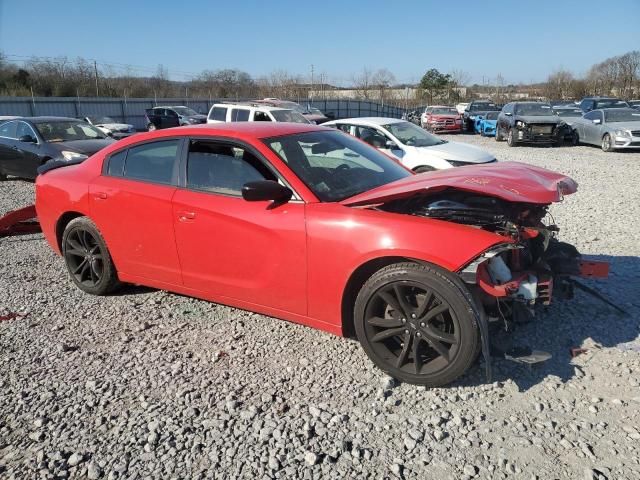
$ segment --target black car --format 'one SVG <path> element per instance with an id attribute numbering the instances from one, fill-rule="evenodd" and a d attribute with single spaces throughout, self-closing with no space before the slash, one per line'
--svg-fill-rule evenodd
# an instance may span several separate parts
<path id="1" fill-rule="evenodd" d="M 77 119 L 61 117 L 22 117 L 0 123 L 0 180 L 5 180 L 8 175 L 34 180 L 37 175 L 37 168 L 50 160 L 79 161 L 85 159 L 115 141 L 93 126 Z"/>
<path id="2" fill-rule="evenodd" d="M 519 143 L 541 143 L 557 145 L 572 137 L 573 129 L 564 120 L 554 113 L 550 104 L 538 102 L 512 102 L 504 106 L 497 119 L 496 132 L 496 141 L 502 141 L 506 139 L 509 146 L 515 146 Z"/>
<path id="3" fill-rule="evenodd" d="M 580 101 L 579 106 L 583 113 L 587 113 L 592 110 L 608 108 L 629 108 L 629 104 L 621 99 L 613 97 L 597 97 L 585 97 Z"/>
<path id="4" fill-rule="evenodd" d="M 631 100 L 627 102 L 630 107 L 636 109 L 636 110 L 640 110 L 640 100 Z"/>
<path id="5" fill-rule="evenodd" d="M 202 124 L 206 123 L 207 119 L 206 115 L 198 113 L 189 107 L 181 106 L 160 106 L 145 110 L 147 130 L 151 131 L 155 130 L 180 126 Z"/>
<path id="6" fill-rule="evenodd" d="M 480 115 L 485 114 L 490 111 L 500 111 L 500 109 L 495 103 L 488 100 L 473 100 L 465 109 L 463 115 L 463 122 L 464 130 L 468 132 L 474 132 L 474 123 L 477 116 Z"/>

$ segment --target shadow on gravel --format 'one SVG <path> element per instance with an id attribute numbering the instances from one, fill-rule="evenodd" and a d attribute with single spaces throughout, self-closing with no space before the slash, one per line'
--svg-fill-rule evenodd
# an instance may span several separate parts
<path id="1" fill-rule="evenodd" d="M 125 284 L 113 292 L 108 295 L 114 297 L 136 295 L 150 294 L 158 291 L 159 290 L 151 287 L 129 284 Z"/>
<path id="2" fill-rule="evenodd" d="M 629 314 L 623 315 L 610 306 L 582 291 L 577 290 L 573 299 L 554 303 L 545 310 L 540 310 L 532 322 L 518 325 L 512 335 L 514 345 L 525 346 L 551 353 L 553 358 L 545 362 L 531 367 L 500 359 L 493 359 L 495 381 L 513 380 L 522 392 L 543 381 L 549 376 L 556 376 L 562 383 L 583 375 L 578 365 L 573 365 L 570 349 L 585 346 L 591 353 L 600 348 L 625 348 L 619 345 L 629 342 L 640 345 L 640 301 L 637 294 L 640 283 L 640 257 L 626 256 L 603 256 L 591 255 L 586 258 L 610 262 L 610 278 L 603 280 L 580 280 L 586 285 L 596 290 Z M 478 365 L 458 382 L 456 386 L 473 386 L 486 382 L 483 365 Z M 589 358 L 593 363 L 598 361 L 597 355 Z"/>

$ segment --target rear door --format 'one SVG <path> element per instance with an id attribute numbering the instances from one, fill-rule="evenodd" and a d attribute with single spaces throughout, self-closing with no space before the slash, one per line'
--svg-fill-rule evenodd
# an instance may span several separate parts
<path id="1" fill-rule="evenodd" d="M 21 158 L 19 168 L 27 178 L 35 178 L 37 175 L 37 169 L 41 164 L 42 146 L 34 130 L 28 123 L 21 121 L 17 122 L 16 137 L 17 138 L 16 145 L 21 154 Z M 28 136 L 35 140 L 34 142 L 25 142 L 19 140 L 25 137 Z"/>
<path id="2" fill-rule="evenodd" d="M 600 143 L 599 131 L 601 124 L 599 125 L 592 122 L 599 119 L 602 121 L 600 116 L 601 112 L 597 111 L 591 111 L 584 115 L 584 122 L 581 123 L 581 131 L 579 132 L 580 140 L 583 142 L 599 145 Z"/>
<path id="3" fill-rule="evenodd" d="M 16 175 L 16 172 L 22 158 L 22 155 L 17 146 L 17 142 L 16 135 L 18 122 L 14 121 L 10 121 L 0 125 L 0 173 L 7 174 Z"/>
<path id="4" fill-rule="evenodd" d="M 162 128 L 169 128 L 176 127 L 180 125 L 179 117 L 177 113 L 171 109 L 165 109 L 162 118 Z"/>
<path id="5" fill-rule="evenodd" d="M 306 315 L 306 249 L 305 204 L 295 200 L 276 207 L 269 201 L 250 202 L 242 199 L 241 188 L 246 182 L 265 179 L 283 181 L 266 160 L 243 145 L 207 139 L 193 139 L 189 145 L 189 152 L 183 172 L 184 187 L 177 190 L 173 198 L 173 219 L 177 245 L 185 286 L 216 297 L 226 297 L 287 312 Z"/>
<path id="6" fill-rule="evenodd" d="M 182 281 L 174 234 L 171 200 L 176 190 L 178 174 L 178 160 L 183 144 L 183 139 L 164 139 L 143 143 L 115 153 L 106 159 L 102 174 L 89 184 L 90 214 L 104 237 L 119 272 L 141 278 L 172 285 L 180 285 Z"/>

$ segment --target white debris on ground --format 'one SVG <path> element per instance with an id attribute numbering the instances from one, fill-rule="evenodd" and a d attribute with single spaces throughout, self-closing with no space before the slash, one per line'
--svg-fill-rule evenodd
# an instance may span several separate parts
<path id="1" fill-rule="evenodd" d="M 572 302 L 558 303 L 514 334 L 517 343 L 553 353 L 551 361 L 530 368 L 501 360 L 495 361 L 495 382 L 486 384 L 481 363 L 452 386 L 432 390 L 395 382 L 376 370 L 355 341 L 241 310 L 140 287 L 128 287 L 114 296 L 98 298 L 81 293 L 69 280 L 63 263 L 39 235 L 0 239 L 0 315 L 15 311 L 26 316 L 0 322 L 0 479 L 273 478 L 304 478 L 601 479 L 640 478 L 640 358 L 638 337 L 640 322 L 640 195 L 638 185 L 640 153 L 605 153 L 594 147 L 508 147 L 491 139 L 463 135 L 444 138 L 472 143 L 494 152 L 499 160 L 517 160 L 567 173 L 579 182 L 579 191 L 551 209 L 563 239 L 575 244 L 584 254 L 612 262 L 609 280 L 587 282 L 630 313 L 627 318 L 580 291 Z M 33 184 L 10 180 L 0 184 L 0 213 L 33 202 Z M 568 351 L 576 346 L 587 350 L 572 360 Z"/>

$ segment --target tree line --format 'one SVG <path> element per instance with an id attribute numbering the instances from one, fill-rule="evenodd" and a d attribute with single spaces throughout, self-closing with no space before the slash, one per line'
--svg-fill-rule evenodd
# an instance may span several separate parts
<path id="1" fill-rule="evenodd" d="M 274 97 L 307 99 L 311 88 L 316 92 L 326 89 L 325 97 L 330 97 L 332 87 L 324 84 L 311 85 L 307 78 L 284 71 L 275 71 L 268 75 L 253 77 L 249 73 L 235 69 L 204 70 L 185 81 L 170 80 L 168 70 L 160 65 L 153 74 L 137 75 L 124 66 L 124 71 L 108 65 L 101 65 L 83 58 L 71 60 L 65 57 L 52 59 L 34 57 L 16 65 L 0 52 L 0 95 L 7 96 L 113 97 L 244 98 Z M 376 70 L 365 68 L 350 79 L 355 98 L 401 103 L 402 100 L 391 94 L 393 89 L 413 87 L 417 90 L 413 100 L 427 103 L 442 102 L 453 103 L 469 99 L 479 95 L 489 95 L 501 100 L 507 100 L 517 92 L 525 90 L 542 97 L 557 99 L 569 98 L 578 99 L 586 95 L 615 95 L 624 98 L 640 95 L 640 51 L 636 50 L 610 58 L 592 66 L 582 78 L 563 68 L 550 74 L 545 82 L 532 85 L 505 85 L 502 75 L 497 75 L 492 85 L 469 85 L 470 75 L 462 70 L 443 73 L 434 68 L 428 70 L 417 85 L 398 85 L 392 72 L 385 68 Z"/>

